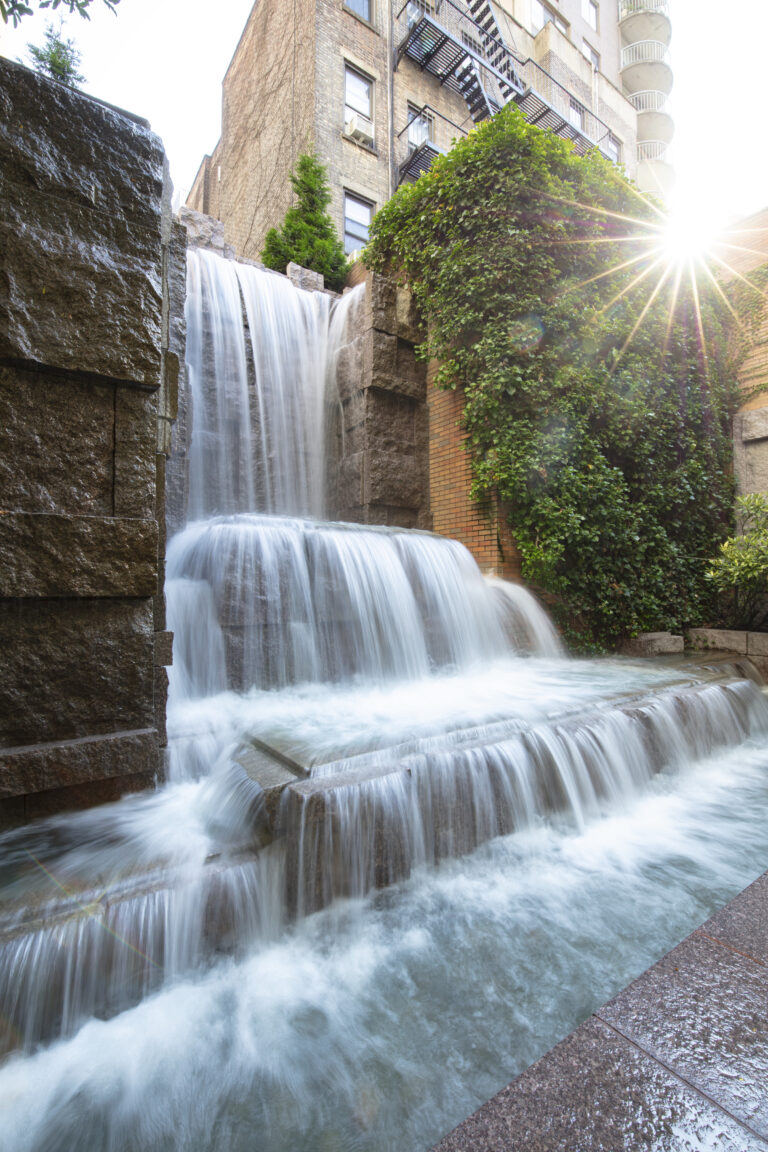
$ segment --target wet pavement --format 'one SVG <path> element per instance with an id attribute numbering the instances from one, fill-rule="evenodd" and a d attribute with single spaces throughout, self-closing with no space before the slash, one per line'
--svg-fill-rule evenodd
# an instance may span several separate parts
<path id="1" fill-rule="evenodd" d="M 436 1145 L 433 1152 L 634 1152 L 641 1149 L 657 1152 L 768 1152 L 768 877 L 766 873 Z"/>

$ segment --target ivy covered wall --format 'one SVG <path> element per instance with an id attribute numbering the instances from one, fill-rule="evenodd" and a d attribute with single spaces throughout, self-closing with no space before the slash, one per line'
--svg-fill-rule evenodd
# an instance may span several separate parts
<path id="1" fill-rule="evenodd" d="M 711 618 L 714 591 L 706 576 L 707 562 L 731 527 L 733 502 L 731 420 L 737 401 L 735 370 L 739 351 L 732 338 L 729 309 L 703 269 L 697 281 L 667 261 L 660 246 L 663 218 L 600 154 L 578 158 L 564 140 L 530 127 L 512 105 L 461 141 L 415 184 L 403 187 L 375 218 L 366 263 L 407 280 L 428 323 L 429 335 L 420 353 L 441 363 L 437 386 L 462 389 L 475 498 L 492 496 L 504 505 L 521 556 L 523 578 L 554 595 L 562 626 L 581 647 L 603 646 L 645 630 L 679 629 Z"/>

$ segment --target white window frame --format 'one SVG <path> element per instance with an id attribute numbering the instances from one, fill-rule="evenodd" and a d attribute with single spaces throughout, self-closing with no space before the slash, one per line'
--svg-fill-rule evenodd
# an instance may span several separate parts
<path id="1" fill-rule="evenodd" d="M 345 60 L 344 65 L 344 122 L 345 126 L 353 116 L 359 117 L 369 129 L 372 138 L 374 134 L 374 114 L 375 80 Z M 353 77 L 368 85 L 368 108 L 367 112 L 349 102 L 348 77 Z"/>
<path id="2" fill-rule="evenodd" d="M 622 159 L 622 141 L 611 132 L 609 132 L 606 150 L 613 153 L 613 162 L 617 164 L 621 163 Z"/>
<path id="3" fill-rule="evenodd" d="M 595 31 L 599 31 L 599 3 L 595 0 L 582 0 L 582 16 L 589 26 Z"/>
<path id="4" fill-rule="evenodd" d="M 349 201 L 368 209 L 370 214 L 366 229 L 369 229 L 375 210 L 375 204 L 367 198 L 357 193 L 345 188 L 343 194 L 343 232 L 345 253 L 348 255 L 363 248 L 367 242 L 367 236 L 363 238 L 355 235 L 353 231 L 348 231 L 347 224 L 348 219 L 353 219 L 347 215 L 347 205 Z"/>
<path id="5" fill-rule="evenodd" d="M 585 120 L 586 108 L 574 97 L 570 96 L 569 118 L 570 124 L 581 132 L 585 132 Z"/>
<path id="6" fill-rule="evenodd" d="M 587 40 L 582 40 L 582 53 L 596 72 L 600 72 L 601 59 L 600 55 Z"/>
<path id="7" fill-rule="evenodd" d="M 409 152 L 412 152 L 425 143 L 434 143 L 435 117 L 429 112 L 409 102 L 407 107 L 408 117 L 408 133 L 407 133 Z"/>

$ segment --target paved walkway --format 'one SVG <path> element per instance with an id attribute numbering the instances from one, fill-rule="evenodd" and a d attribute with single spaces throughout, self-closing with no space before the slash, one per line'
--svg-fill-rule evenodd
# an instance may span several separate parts
<path id="1" fill-rule="evenodd" d="M 768 1152 L 768 875 L 764 875 L 436 1145 L 434 1152 L 668 1152 Z"/>

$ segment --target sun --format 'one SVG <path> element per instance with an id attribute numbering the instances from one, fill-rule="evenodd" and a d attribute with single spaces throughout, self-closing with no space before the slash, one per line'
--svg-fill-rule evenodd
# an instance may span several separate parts
<path id="1" fill-rule="evenodd" d="M 678 209 L 669 215 L 659 233 L 659 243 L 663 257 L 672 268 L 686 267 L 703 261 L 716 246 L 719 238 L 717 225 L 708 217 L 690 206 L 687 210 Z"/>

